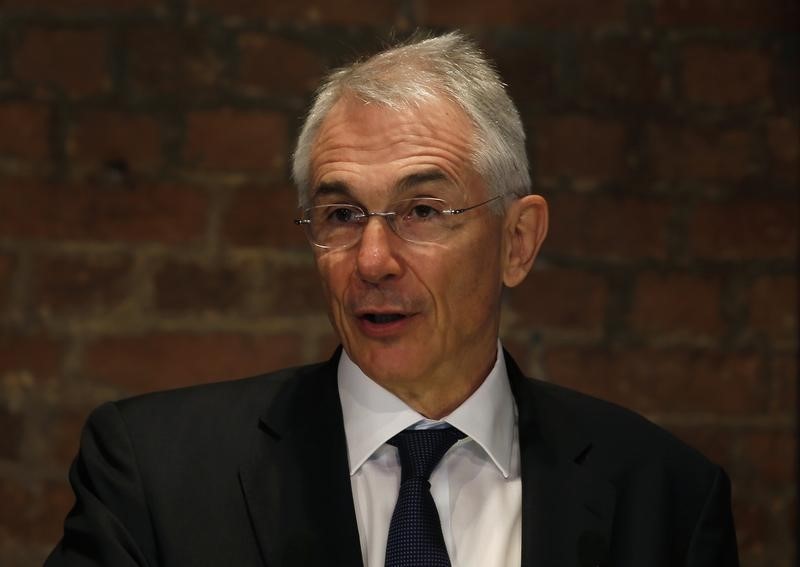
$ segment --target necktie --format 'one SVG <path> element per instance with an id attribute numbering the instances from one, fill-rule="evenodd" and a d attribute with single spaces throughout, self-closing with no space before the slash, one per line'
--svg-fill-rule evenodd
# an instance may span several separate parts
<path id="1" fill-rule="evenodd" d="M 391 520 L 387 542 L 385 567 L 450 567 L 450 561 L 444 541 L 439 517 L 430 490 L 429 476 L 443 456 L 455 442 L 466 435 L 450 426 L 444 429 L 406 430 L 401 432 L 387 442 L 398 448 L 401 464 L 401 481 L 398 498 Z"/>

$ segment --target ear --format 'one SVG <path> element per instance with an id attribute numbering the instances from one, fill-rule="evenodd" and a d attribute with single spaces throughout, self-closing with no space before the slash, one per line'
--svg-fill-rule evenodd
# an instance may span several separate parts
<path id="1" fill-rule="evenodd" d="M 547 233 L 548 223 L 548 208 L 545 199 L 538 195 L 528 195 L 513 202 L 506 212 L 504 228 L 503 273 L 503 282 L 508 287 L 514 287 L 523 281 L 530 270 Z"/>

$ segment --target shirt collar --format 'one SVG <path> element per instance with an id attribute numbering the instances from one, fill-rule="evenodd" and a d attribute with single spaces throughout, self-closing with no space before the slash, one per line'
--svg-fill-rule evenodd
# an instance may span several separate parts
<path id="1" fill-rule="evenodd" d="M 388 440 L 401 431 L 419 423 L 430 426 L 431 422 L 367 376 L 343 350 L 338 367 L 338 387 L 342 407 L 350 470 L 350 476 L 354 474 L 369 457 Z M 450 414 L 441 420 L 459 429 L 482 448 L 506 478 L 510 475 L 512 449 L 516 419 L 516 408 L 510 387 L 501 345 L 498 340 L 496 361 L 488 376 L 474 393 Z"/>

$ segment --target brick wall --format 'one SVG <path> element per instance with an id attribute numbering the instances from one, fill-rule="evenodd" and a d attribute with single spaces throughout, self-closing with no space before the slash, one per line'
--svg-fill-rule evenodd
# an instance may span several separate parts
<path id="1" fill-rule="evenodd" d="M 551 203 L 552 231 L 533 276 L 507 296 L 502 336 L 528 372 L 628 405 L 664 425 L 723 464 L 732 476 L 743 565 L 789 567 L 795 554 L 796 458 L 798 139 L 798 4 L 793 0 L 493 0 L 290 0 L 0 0 L 0 565 L 37 566 L 58 537 L 71 496 L 64 478 L 88 410 L 102 401 L 144 391 L 244 375 L 326 357 L 336 343 L 325 318 L 306 243 L 289 220 L 294 213 L 287 158 L 297 126 L 321 72 L 379 44 L 393 28 L 403 34 L 417 25 L 467 28 L 497 62 L 525 118 L 536 187 Z"/>

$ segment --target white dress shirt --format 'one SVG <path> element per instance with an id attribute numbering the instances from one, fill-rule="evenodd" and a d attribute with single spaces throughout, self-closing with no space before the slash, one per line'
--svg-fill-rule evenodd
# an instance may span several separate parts
<path id="1" fill-rule="evenodd" d="M 444 456 L 430 477 L 431 492 L 440 517 L 444 539 L 453 567 L 507 567 L 521 565 L 521 480 L 516 406 L 510 388 L 500 342 L 495 365 L 480 387 L 454 411 L 440 421 L 428 420 L 364 374 L 343 350 L 338 369 L 338 385 L 343 413 L 348 452 L 351 482 L 364 567 L 383 567 L 389 526 L 399 490 L 401 470 L 397 449 L 385 442 L 403 429 L 436 427 L 448 422 L 468 436 L 456 443 Z"/>

